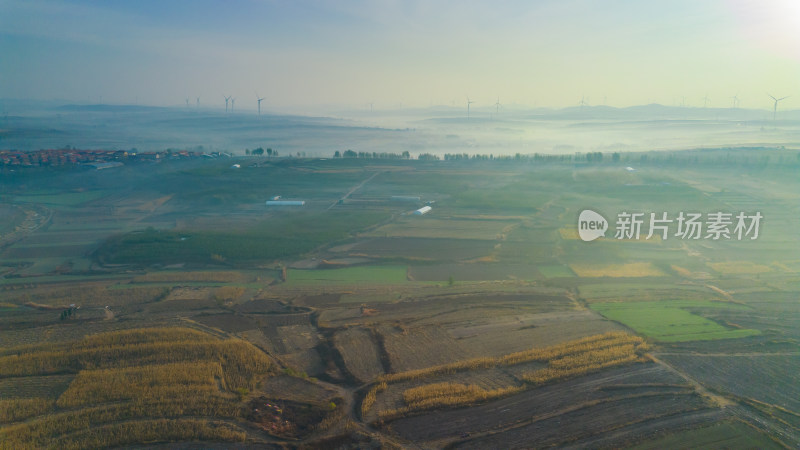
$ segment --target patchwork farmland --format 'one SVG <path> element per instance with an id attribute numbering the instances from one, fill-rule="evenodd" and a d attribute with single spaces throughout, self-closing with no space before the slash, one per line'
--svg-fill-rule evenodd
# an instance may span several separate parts
<path id="1" fill-rule="evenodd" d="M 796 448 L 800 442 L 798 392 L 800 243 L 790 217 L 800 217 L 797 173 L 783 166 L 747 167 L 748 149 L 653 153 L 626 172 L 628 161 L 390 160 L 243 157 L 236 172 L 223 160 L 165 162 L 146 169 L 126 165 L 103 171 L 51 171 L 41 168 L 3 173 L 0 221 L 0 441 L 9 446 L 75 448 L 167 446 L 499 448 L 562 447 L 618 448 L 713 447 Z M 615 239 L 612 232 L 594 242 L 582 242 L 575 229 L 579 212 L 586 207 L 604 213 L 612 229 L 618 212 L 724 211 L 757 207 L 766 219 L 759 240 L 667 239 Z M 265 208 L 264 200 L 277 194 L 306 201 L 302 208 Z M 410 213 L 428 204 L 432 210 L 421 216 Z M 792 159 L 792 150 L 770 149 Z"/>

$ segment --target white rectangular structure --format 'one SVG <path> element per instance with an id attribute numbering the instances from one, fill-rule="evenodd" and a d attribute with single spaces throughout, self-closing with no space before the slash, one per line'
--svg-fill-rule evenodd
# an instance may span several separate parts
<path id="1" fill-rule="evenodd" d="M 266 206 L 301 206 L 305 205 L 305 201 L 300 201 L 280 200 L 270 200 L 266 201 Z"/>
<path id="2" fill-rule="evenodd" d="M 414 211 L 413 215 L 423 215 L 429 212 L 432 208 L 429 206 L 426 206 Z"/>

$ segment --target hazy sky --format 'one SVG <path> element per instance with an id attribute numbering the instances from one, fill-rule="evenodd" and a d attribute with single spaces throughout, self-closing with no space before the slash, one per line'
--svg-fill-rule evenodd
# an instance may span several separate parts
<path id="1" fill-rule="evenodd" d="M 200 96 L 202 105 L 224 108 L 223 94 L 236 96 L 238 109 L 255 109 L 255 91 L 265 97 L 264 109 L 328 107 L 363 108 L 372 101 L 375 108 L 444 105 L 464 106 L 466 95 L 476 102 L 472 108 L 489 108 L 499 95 L 500 103 L 560 107 L 576 105 L 584 95 L 589 103 L 622 106 L 655 102 L 670 105 L 702 106 L 707 94 L 710 106 L 729 107 L 737 94 L 743 108 L 772 108 L 767 92 L 779 97 L 790 95 L 780 108 L 800 107 L 800 2 L 795 0 L 665 1 L 626 0 L 590 1 L 571 0 L 521 1 L 323 1 L 97 0 L 0 0 L 0 98 L 62 99 L 77 102 L 131 103 L 177 105 Z"/>

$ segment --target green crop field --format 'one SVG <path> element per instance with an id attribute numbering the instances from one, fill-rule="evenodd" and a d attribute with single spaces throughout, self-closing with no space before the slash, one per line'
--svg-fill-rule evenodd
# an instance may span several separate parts
<path id="1" fill-rule="evenodd" d="M 511 230 L 514 223 L 510 221 L 486 220 L 445 220 L 426 217 L 412 216 L 412 217 L 399 220 L 394 223 L 382 226 L 367 234 L 371 236 L 384 237 L 412 237 L 433 238 L 478 239 L 490 240 L 497 239 L 504 235 L 505 230 Z"/>
<path id="2" fill-rule="evenodd" d="M 322 218 L 319 214 L 303 214 L 274 218 L 265 221 L 256 227 L 238 230 L 222 231 L 188 230 L 182 231 L 149 229 L 108 238 L 94 255 L 99 259 L 108 263 L 149 264 L 160 262 L 179 263 L 187 262 L 239 264 L 243 262 L 262 261 L 293 256 L 307 252 L 323 244 L 348 237 L 350 232 L 373 224 L 385 218 L 385 214 L 372 212 L 361 212 L 347 214 L 331 213 Z"/>
<path id="3" fill-rule="evenodd" d="M 567 277 L 574 277 L 575 275 L 573 271 L 567 266 L 561 265 L 549 265 L 545 266 L 540 266 L 536 269 L 543 275 L 548 278 Z"/>
<path id="4" fill-rule="evenodd" d="M 89 191 L 85 192 L 79 192 L 65 193 L 46 195 L 22 195 L 15 198 L 15 202 L 30 203 L 38 203 L 56 206 L 75 206 L 102 197 L 106 193 L 101 191 Z"/>
<path id="5" fill-rule="evenodd" d="M 662 437 L 633 447 L 639 450 L 653 449 L 702 447 L 707 448 L 757 448 L 762 449 L 783 448 L 777 442 L 758 432 L 752 426 L 734 420 L 717 423 L 707 427 L 684 431 Z"/>
<path id="6" fill-rule="evenodd" d="M 404 266 L 361 266 L 336 269 L 310 270 L 289 270 L 287 276 L 287 283 L 292 284 L 319 283 L 361 283 L 365 282 L 386 283 L 405 283 L 407 279 L 406 276 L 407 268 Z"/>
<path id="7" fill-rule="evenodd" d="M 738 305 L 706 301 L 660 301 L 656 302 L 595 303 L 590 307 L 607 318 L 623 323 L 638 332 L 660 341 L 667 342 L 675 342 L 737 338 L 745 337 L 760 334 L 759 330 L 743 329 L 728 329 L 710 320 L 689 311 L 690 308 L 743 308 Z"/>

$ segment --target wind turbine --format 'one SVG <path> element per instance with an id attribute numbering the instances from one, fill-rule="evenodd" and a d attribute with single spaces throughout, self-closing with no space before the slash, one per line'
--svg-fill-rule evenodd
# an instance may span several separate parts
<path id="1" fill-rule="evenodd" d="M 588 104 L 585 99 L 585 96 L 582 95 L 582 97 L 579 103 L 581 109 L 583 109 L 583 107 L 588 105 Z"/>
<path id="2" fill-rule="evenodd" d="M 188 96 L 185 100 L 186 106 L 188 109 L 189 105 L 189 100 Z"/>
<path id="3" fill-rule="evenodd" d="M 370 102 L 369 104 L 370 108 L 370 113 L 372 113 L 373 112 L 374 102 Z"/>
<path id="4" fill-rule="evenodd" d="M 737 108 L 739 103 L 738 94 L 737 94 L 732 97 L 731 98 L 733 102 L 733 107 L 734 109 Z"/>
<path id="5" fill-rule="evenodd" d="M 230 99 L 231 101 L 231 96 L 224 96 L 223 94 L 223 96 L 225 99 L 226 114 L 228 111 L 228 106 Z"/>
<path id="6" fill-rule="evenodd" d="M 200 96 L 196 97 L 196 105 L 199 109 L 200 101 L 200 97 L 198 97 Z"/>
<path id="7" fill-rule="evenodd" d="M 704 103 L 704 108 L 708 107 L 707 106 L 708 101 L 710 100 L 707 95 L 707 94 L 703 97 Z"/>
<path id="8" fill-rule="evenodd" d="M 774 100 L 774 104 L 773 119 L 774 121 L 776 118 L 776 114 L 777 110 L 778 102 L 785 99 L 789 97 L 790 96 L 786 96 L 781 98 L 776 98 L 770 94 L 768 93 L 767 95 Z"/>
<path id="9" fill-rule="evenodd" d="M 468 96 L 467 97 L 467 117 L 469 120 L 470 114 L 470 105 L 475 102 L 470 100 Z"/>
<path id="10" fill-rule="evenodd" d="M 231 114 L 234 110 L 235 102 L 235 98 L 231 98 Z"/>
<path id="11" fill-rule="evenodd" d="M 496 108 L 496 113 L 499 113 L 499 109 L 501 106 L 500 102 L 499 101 L 499 97 L 497 97 L 497 100 L 495 104 Z"/>
<path id="12" fill-rule="evenodd" d="M 257 94 L 259 93 L 256 93 L 257 98 L 258 110 L 258 114 L 260 117 L 261 113 L 261 103 L 264 99 Z"/>

